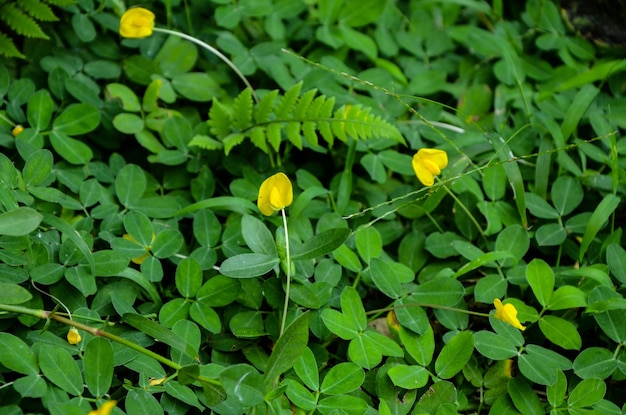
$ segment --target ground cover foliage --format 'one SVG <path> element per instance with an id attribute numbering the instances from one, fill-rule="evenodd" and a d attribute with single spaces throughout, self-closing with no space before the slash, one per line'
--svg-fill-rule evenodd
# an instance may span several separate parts
<path id="1" fill-rule="evenodd" d="M 1 2 L 2 19 L 9 22 L 0 74 L 0 410 L 4 414 L 209 414 L 621 414 L 625 412 L 626 343 L 626 253 L 623 242 L 626 106 L 623 50 L 598 46 L 564 24 L 558 5 L 550 1 L 239 0 L 126 2 L 116 0 Z M 155 32 L 143 39 L 125 39 L 118 34 L 120 18 L 127 8 L 138 5 L 155 12 Z M 262 215 L 256 204 L 262 182 L 280 171 L 293 185 L 293 202 L 280 193 L 277 215 Z M 449 162 L 429 187 L 419 182 L 412 167 L 412 156 L 421 148 L 445 150 Z M 242 76 L 202 46 L 157 28 L 185 34 L 214 46 L 231 60 Z M 519 322 L 495 317 L 495 306 L 516 310 Z"/>

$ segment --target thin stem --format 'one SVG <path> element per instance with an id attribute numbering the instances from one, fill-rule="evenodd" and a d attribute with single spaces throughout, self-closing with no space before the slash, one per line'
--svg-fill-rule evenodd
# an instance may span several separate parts
<path id="1" fill-rule="evenodd" d="M 488 244 L 488 241 L 484 232 L 482 228 L 474 216 L 460 199 L 448 188 L 446 184 L 437 177 L 434 177 L 446 191 L 458 204 L 465 212 L 476 227 L 486 244 Z"/>
<path id="2" fill-rule="evenodd" d="M 290 247 L 289 241 L 289 237 L 286 214 L 285 209 L 281 209 L 283 221 L 285 236 L 286 259 L 287 265 L 287 274 L 284 305 L 283 312 L 280 329 L 280 336 L 282 336 L 285 328 L 286 322 L 286 318 L 288 310 L 289 296 L 290 292 L 291 270 Z"/>
<path id="3" fill-rule="evenodd" d="M 183 33 L 167 29 L 154 27 L 153 31 L 164 33 L 181 37 L 204 48 L 215 55 L 225 63 L 236 73 L 246 86 L 250 89 L 255 100 L 258 104 L 259 100 L 254 89 L 251 85 L 248 80 L 241 72 L 233 63 L 233 62 L 218 50 L 210 45 L 196 38 Z"/>
<path id="4" fill-rule="evenodd" d="M 32 309 L 26 307 L 14 305 L 0 304 L 0 309 L 9 312 L 24 314 L 33 316 L 42 319 L 52 319 L 62 323 L 68 326 L 74 327 L 89 333 L 95 336 L 103 337 L 123 345 L 154 359 L 163 364 L 177 371 L 183 367 L 169 359 L 128 340 L 121 337 L 97 328 L 92 327 L 70 319 L 49 311 Z M 201 382 L 222 386 L 219 381 L 200 375 L 196 379 Z"/>

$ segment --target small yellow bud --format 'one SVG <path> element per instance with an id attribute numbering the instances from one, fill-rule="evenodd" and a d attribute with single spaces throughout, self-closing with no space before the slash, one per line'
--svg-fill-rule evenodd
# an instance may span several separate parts
<path id="1" fill-rule="evenodd" d="M 109 415 L 112 410 L 116 405 L 117 401 L 113 400 L 108 401 L 101 405 L 102 406 L 95 410 L 90 411 L 88 415 Z"/>
<path id="2" fill-rule="evenodd" d="M 163 384 L 166 380 L 168 378 L 164 377 L 163 378 L 157 379 L 150 379 L 149 384 L 152 386 L 157 386 Z"/>
<path id="3" fill-rule="evenodd" d="M 75 345 L 81 342 L 82 338 L 76 328 L 73 327 L 69 329 L 67 336 L 67 340 L 69 344 Z"/>
<path id="4" fill-rule="evenodd" d="M 12 135 L 15 137 L 21 133 L 24 129 L 24 127 L 23 126 L 18 124 L 18 125 L 15 126 L 12 131 Z"/>

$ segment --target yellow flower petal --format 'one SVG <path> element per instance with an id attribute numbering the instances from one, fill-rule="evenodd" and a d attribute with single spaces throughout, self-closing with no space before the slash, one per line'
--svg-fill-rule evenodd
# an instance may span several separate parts
<path id="1" fill-rule="evenodd" d="M 108 401 L 101 405 L 101 407 L 96 410 L 94 410 L 90 411 L 88 415 L 109 415 L 112 410 L 116 405 L 117 401 L 113 400 Z"/>
<path id="2" fill-rule="evenodd" d="M 526 327 L 521 324 L 517 317 L 518 312 L 513 304 L 508 303 L 506 304 L 502 304 L 501 300 L 496 298 L 494 301 L 494 305 L 496 309 L 495 318 L 505 322 L 523 331 Z"/>
<path id="3" fill-rule="evenodd" d="M 120 35 L 126 38 L 143 38 L 152 35 L 154 26 L 155 15 L 149 10 L 140 7 L 136 7 L 127 10 L 122 16 L 120 22 L 120 27 L 119 31 Z"/>
<path id="4" fill-rule="evenodd" d="M 413 169 L 420 182 L 426 186 L 432 186 L 434 183 L 434 177 L 440 173 L 446 166 L 447 168 L 448 160 L 447 154 L 445 151 L 436 149 L 422 148 L 413 156 L 412 163 Z"/>
<path id="5" fill-rule="evenodd" d="M 73 327 L 71 327 L 68 332 L 67 336 L 67 340 L 69 344 L 75 345 L 79 343 L 82 339 L 77 329 Z"/>
<path id="6" fill-rule="evenodd" d="M 293 200 L 293 190 L 292 185 L 289 179 L 284 173 L 281 172 L 267 178 L 260 186 L 257 203 L 258 207 L 262 214 L 269 216 L 278 211 L 290 205 Z"/>

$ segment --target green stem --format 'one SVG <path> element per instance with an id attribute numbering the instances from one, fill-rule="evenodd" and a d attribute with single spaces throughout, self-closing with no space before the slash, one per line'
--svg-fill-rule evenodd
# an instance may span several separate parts
<path id="1" fill-rule="evenodd" d="M 218 50 L 210 45 L 196 38 L 183 33 L 167 29 L 159 28 L 154 27 L 154 31 L 181 37 L 204 48 L 216 56 L 229 66 L 238 76 L 249 89 L 250 89 L 255 100 L 258 104 L 259 100 L 254 89 L 251 85 L 248 80 L 234 64 L 234 63 Z"/>
<path id="2" fill-rule="evenodd" d="M 485 242 L 486 246 L 489 243 L 484 232 L 482 228 L 474 216 L 460 199 L 448 188 L 446 184 L 437 177 L 435 178 L 438 182 L 446 191 L 457 203 L 465 212 L 476 227 Z"/>
<path id="3" fill-rule="evenodd" d="M 283 221 L 285 236 L 286 259 L 287 265 L 287 274 L 286 283 L 285 296 L 282 319 L 280 329 L 280 336 L 282 336 L 285 328 L 288 309 L 290 291 L 291 273 L 291 267 L 290 250 L 289 237 L 286 214 L 285 209 L 281 209 Z"/>
<path id="4" fill-rule="evenodd" d="M 15 305 L 0 304 L 0 310 L 29 315 L 42 319 L 52 319 L 67 325 L 84 331 L 96 336 L 103 337 L 132 349 L 152 358 L 165 365 L 175 370 L 179 370 L 183 367 L 173 361 L 119 336 L 113 334 L 78 322 L 49 311 L 43 310 L 37 310 Z M 200 375 L 197 378 L 198 381 L 222 386 L 220 382 Z"/>

